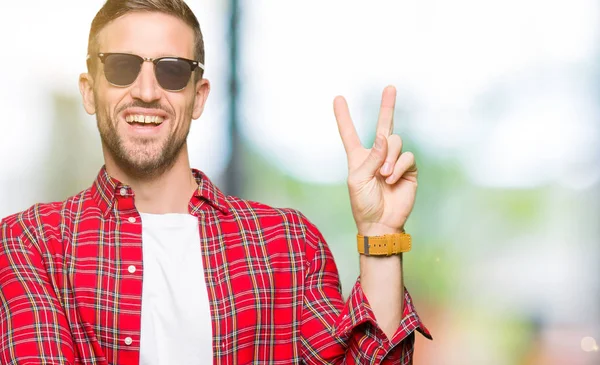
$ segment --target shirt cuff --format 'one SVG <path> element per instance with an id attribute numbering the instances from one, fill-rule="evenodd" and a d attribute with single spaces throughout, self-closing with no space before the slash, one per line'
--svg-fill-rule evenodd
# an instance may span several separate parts
<path id="1" fill-rule="evenodd" d="M 343 339 L 347 339 L 354 335 L 354 331 L 364 332 L 365 336 L 372 337 L 381 346 L 386 347 L 388 351 L 392 349 L 410 336 L 415 330 L 421 333 L 425 337 L 431 340 L 432 336 L 419 317 L 413 304 L 411 296 L 405 288 L 403 312 L 403 316 L 398 328 L 390 341 L 377 324 L 375 317 L 367 298 L 363 291 L 358 279 L 336 323 L 336 335 Z M 370 330 L 362 327 L 364 326 L 371 327 Z"/>

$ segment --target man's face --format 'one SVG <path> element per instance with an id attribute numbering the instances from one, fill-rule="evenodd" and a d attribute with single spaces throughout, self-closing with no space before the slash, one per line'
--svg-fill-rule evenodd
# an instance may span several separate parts
<path id="1" fill-rule="evenodd" d="M 81 75 L 80 84 L 86 109 L 90 114 L 95 112 L 106 159 L 111 160 L 120 168 L 133 175 L 150 177 L 162 173 L 173 165 L 183 151 L 192 119 L 197 119 L 200 115 L 209 90 L 209 83 L 204 79 L 195 84 L 192 76 L 182 91 L 168 91 L 163 89 L 156 80 L 153 63 L 145 61 L 135 82 L 127 87 L 112 86 L 104 75 L 104 65 L 96 58 L 98 67 L 94 75 Z M 172 16 L 155 12 L 133 12 L 125 15 L 108 24 L 98 35 L 99 53 L 130 53 L 146 58 L 170 56 L 194 59 L 194 34 L 192 28 L 180 20 Z"/>

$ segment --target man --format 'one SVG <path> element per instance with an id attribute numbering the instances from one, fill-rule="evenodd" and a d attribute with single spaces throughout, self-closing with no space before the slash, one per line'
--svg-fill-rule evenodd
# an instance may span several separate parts
<path id="1" fill-rule="evenodd" d="M 402 286 L 402 253 L 410 249 L 410 240 L 402 230 L 415 201 L 417 171 L 413 154 L 401 152 L 401 137 L 391 134 L 395 94 L 393 87 L 384 89 L 375 145 L 370 150 L 362 147 L 352 123 L 345 100 L 338 96 L 333 106 L 349 164 L 348 187 L 359 240 L 361 275 L 345 305 L 342 299 L 338 274 L 333 258 L 319 230 L 297 211 L 275 208 L 225 195 L 200 171 L 190 169 L 186 140 L 192 119 L 200 118 L 211 86 L 202 76 L 204 56 L 202 36 L 197 19 L 182 0 L 108 0 L 92 22 L 88 50 L 88 72 L 80 76 L 80 88 L 86 112 L 96 115 L 106 163 L 90 188 L 60 203 L 39 204 L 3 220 L 0 226 L 0 364 L 236 364 L 411 363 L 415 329 L 427 334 Z"/>

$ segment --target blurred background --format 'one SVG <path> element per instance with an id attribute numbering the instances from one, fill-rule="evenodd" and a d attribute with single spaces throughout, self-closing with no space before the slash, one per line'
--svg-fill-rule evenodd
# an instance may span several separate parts
<path id="1" fill-rule="evenodd" d="M 346 189 L 346 160 L 331 107 L 334 96 L 345 95 L 365 146 L 373 141 L 381 92 L 388 83 L 398 87 L 395 129 L 405 141 L 405 149 L 415 152 L 420 170 L 420 183 L 416 207 L 406 228 L 414 237 L 414 249 L 405 256 L 405 280 L 421 316 L 435 338 L 432 343 L 418 334 L 415 364 L 600 364 L 600 223 L 600 4 L 595 0 L 478 0 L 362 1 L 188 0 L 203 26 L 206 51 L 206 76 L 213 84 L 204 116 L 194 122 L 189 138 L 192 165 L 205 171 L 226 192 L 276 206 L 298 208 L 321 229 L 333 251 L 347 295 L 358 275 L 355 230 Z M 3 4 L 0 13 L 0 108 L 4 115 L 0 124 L 0 217 L 12 214 L 38 202 L 61 200 L 89 186 L 103 163 L 95 118 L 84 114 L 77 85 L 78 74 L 84 71 L 89 26 L 103 0 L 35 0 Z"/>

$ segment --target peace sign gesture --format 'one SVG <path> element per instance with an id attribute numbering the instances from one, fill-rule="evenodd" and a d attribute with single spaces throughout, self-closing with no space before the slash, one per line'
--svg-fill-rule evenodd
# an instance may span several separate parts
<path id="1" fill-rule="evenodd" d="M 411 152 L 402 152 L 402 140 L 399 135 L 393 133 L 393 117 L 395 105 L 396 91 L 393 86 L 387 86 L 383 92 L 377 127 L 376 141 L 371 149 L 363 148 L 351 118 L 346 100 L 340 96 L 334 98 L 334 111 L 339 131 L 348 158 L 348 185 L 352 210 L 359 234 L 371 236 L 402 232 L 406 221 L 412 210 L 415 201 L 417 185 L 417 169 L 414 156 Z"/>

